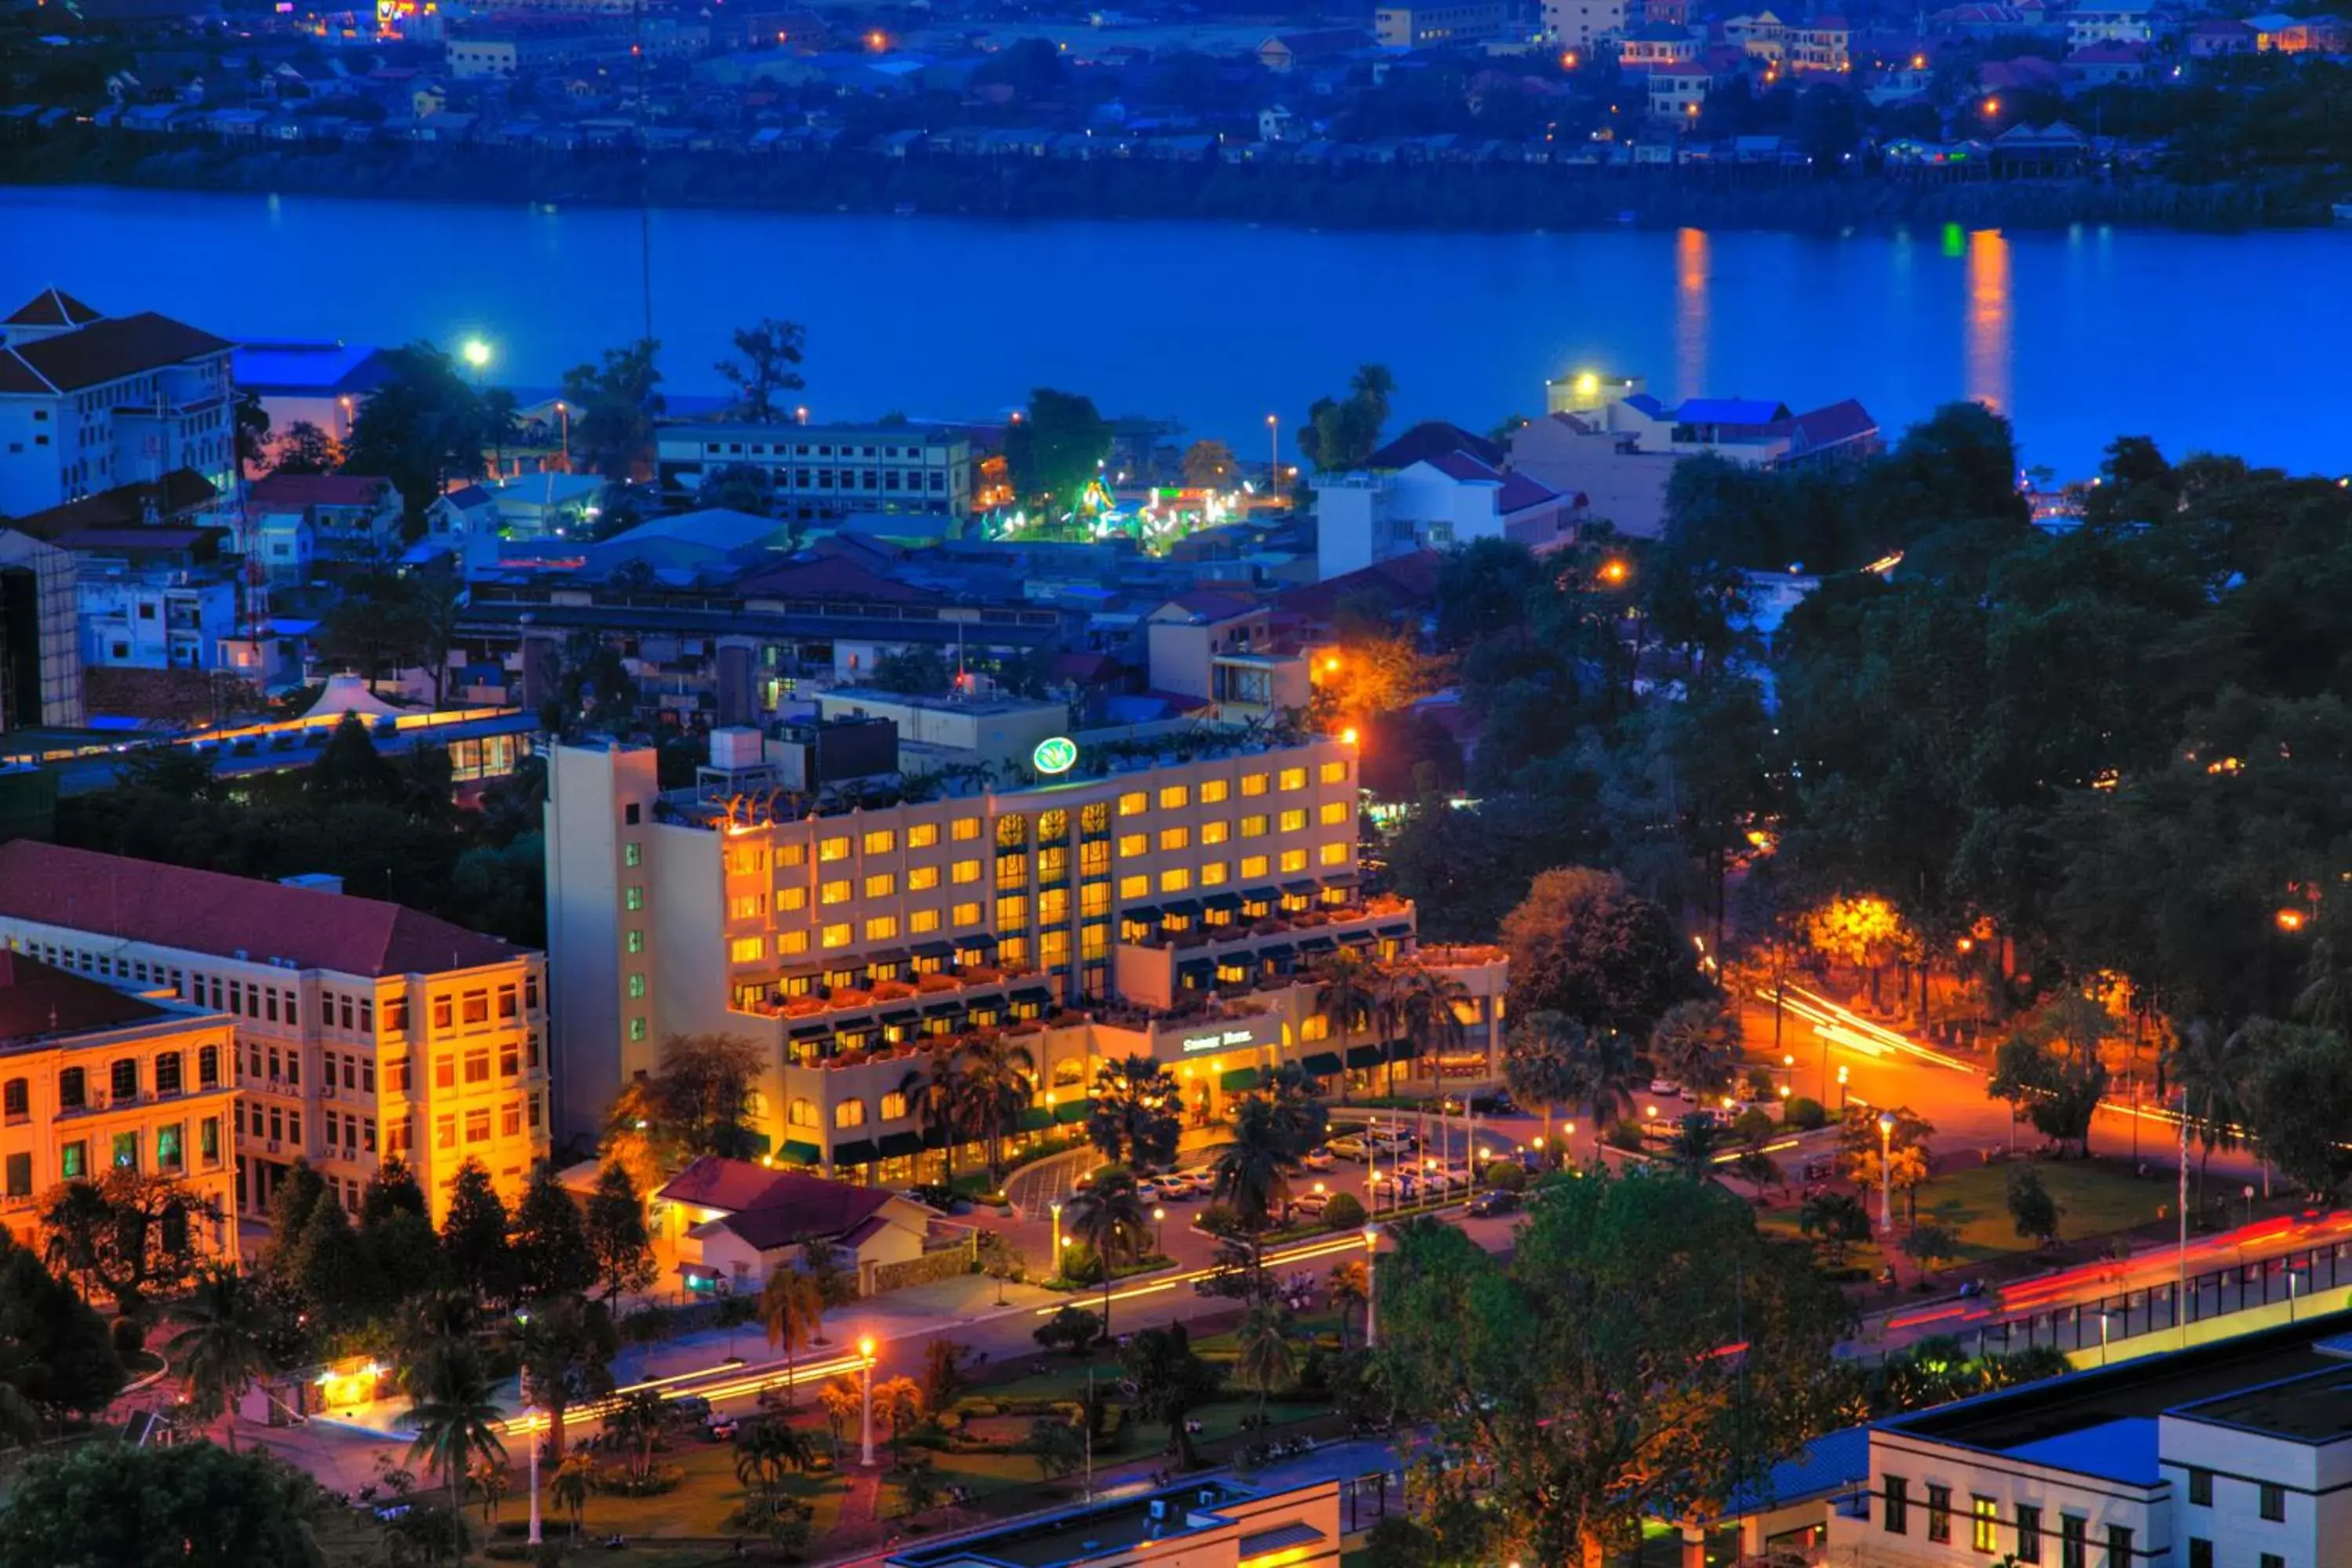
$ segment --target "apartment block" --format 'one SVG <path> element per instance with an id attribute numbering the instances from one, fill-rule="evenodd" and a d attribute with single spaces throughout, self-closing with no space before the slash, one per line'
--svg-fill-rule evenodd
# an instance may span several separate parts
<path id="1" fill-rule="evenodd" d="M 1491 1072 L 1505 967 L 1494 951 L 1419 951 L 1411 902 L 1365 894 L 1358 874 L 1356 749 L 1329 738 L 1274 745 L 1237 730 L 1149 740 L 1055 736 L 1002 788 L 979 769 L 942 771 L 936 784 L 900 794 L 887 773 L 852 806 L 785 790 L 765 763 L 707 770 L 696 787 L 662 792 L 652 749 L 594 742 L 553 752 L 547 819 L 550 923 L 565 1131 L 593 1129 L 625 1080 L 656 1070 L 664 1036 L 725 1031 L 756 1040 L 766 1060 L 754 1115 L 773 1152 L 795 1163 L 906 1180 L 927 1148 L 907 1095 L 908 1075 L 936 1049 L 978 1036 L 1009 1036 L 1031 1054 L 1036 1089 L 1023 1132 L 1083 1121 L 1098 1063 L 1141 1053 L 1169 1063 L 1185 1081 L 1187 1110 L 1203 1122 L 1280 1063 L 1298 1061 L 1314 1076 Z M 1465 1045 L 1446 1063 L 1397 1058 L 1407 1044 L 1339 1037 L 1314 1008 L 1313 966 L 1343 946 L 1383 962 L 1413 958 L 1460 982 Z M 714 757 L 756 757 L 720 733 Z"/>
<path id="2" fill-rule="evenodd" d="M 777 424 L 665 425 L 656 433 L 657 477 L 665 497 L 676 503 L 692 500 L 704 480 L 731 468 L 748 468 L 762 477 L 768 509 L 775 516 L 815 521 L 865 513 L 929 513 L 963 519 L 971 514 L 973 466 L 970 439 L 958 430 L 908 425 L 853 426 Z"/>
<path id="3" fill-rule="evenodd" d="M 59 1183 L 121 1169 L 174 1175 L 223 1217 L 186 1216 L 201 1250 L 222 1251 L 235 1208 L 236 1156 L 233 1145 L 235 1022 L 224 1014 L 173 999 L 159 988 L 131 993 L 18 952 L 0 950 L 0 1224 L 20 1242 L 39 1247 L 38 1209 L 44 1196 Z"/>
<path id="4" fill-rule="evenodd" d="M 1340 1544 L 1348 1531 L 1339 1481 L 1316 1481 L 1280 1490 L 1259 1490 L 1222 1477 L 1163 1488 L 1143 1496 L 1088 1504 L 1029 1518 L 941 1542 L 909 1547 L 887 1558 L 888 1568 L 1331 1568 L 1341 1561 Z"/>
<path id="5" fill-rule="evenodd" d="M 0 846 L 0 947 L 129 993 L 165 994 L 233 1020 L 231 1122 L 235 1212 L 257 1218 L 295 1159 L 306 1157 L 350 1207 L 385 1155 L 406 1161 L 439 1213 L 463 1159 L 481 1159 L 503 1192 L 518 1193 L 533 1162 L 548 1153 L 551 1089 L 541 955 L 391 903 L 343 894 L 333 879 L 305 879 L 299 887 L 21 840 Z"/>

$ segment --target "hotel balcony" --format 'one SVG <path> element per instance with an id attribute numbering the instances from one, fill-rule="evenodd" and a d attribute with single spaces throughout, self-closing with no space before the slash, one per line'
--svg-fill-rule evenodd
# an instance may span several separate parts
<path id="1" fill-rule="evenodd" d="M 1411 901 L 1388 896 L 1361 897 L 1350 877 L 1319 881 L 1308 879 L 1235 893 L 1217 893 L 1126 910 L 1121 915 L 1116 965 L 1118 994 L 1128 1002 L 1159 1009 L 1177 1008 L 1214 993 L 1224 994 L 1286 984 L 1344 947 L 1370 960 L 1391 962 L 1410 954 L 1414 949 L 1414 910 Z"/>
<path id="2" fill-rule="evenodd" d="M 1059 1011 L 1062 977 L 1028 967 L 998 964 L 999 942 L 992 935 L 971 936 L 841 957 L 789 970 L 772 981 L 739 986 L 734 1011 L 773 1022 L 782 1034 L 783 1058 L 793 1066 L 848 1066 L 926 1053 L 947 1038 L 984 1029 L 1012 1029 L 1046 1020 Z"/>

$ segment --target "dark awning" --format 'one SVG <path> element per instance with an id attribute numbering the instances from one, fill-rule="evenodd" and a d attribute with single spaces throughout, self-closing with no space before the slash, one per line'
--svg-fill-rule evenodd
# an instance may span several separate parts
<path id="1" fill-rule="evenodd" d="M 954 944 L 958 952 L 977 949 L 995 949 L 999 944 L 999 940 L 993 933 L 979 932 L 957 938 Z"/>
<path id="2" fill-rule="evenodd" d="M 962 1002 L 949 1001 L 926 1005 L 921 1011 L 928 1017 L 951 1016 L 961 1013 L 966 1009 Z"/>
<path id="3" fill-rule="evenodd" d="M 1163 918 L 1196 918 L 1201 911 L 1201 902 L 1195 900 L 1180 900 L 1162 906 L 1160 913 Z"/>
<path id="4" fill-rule="evenodd" d="M 1397 922 L 1384 925 L 1378 928 L 1378 934 L 1384 938 L 1400 938 L 1411 935 L 1413 928 L 1410 922 Z"/>
<path id="5" fill-rule="evenodd" d="M 923 1140 L 916 1133 L 909 1131 L 894 1131 L 883 1135 L 879 1142 L 879 1154 L 884 1159 L 907 1158 L 920 1153 L 924 1147 Z"/>
<path id="6" fill-rule="evenodd" d="M 1275 942 L 1255 950 L 1255 957 L 1264 960 L 1286 960 L 1294 956 L 1297 950 L 1295 944 L 1288 942 Z"/>
<path id="7" fill-rule="evenodd" d="M 1312 879 L 1286 882 L 1281 885 L 1281 893 L 1290 896 L 1312 896 L 1319 889 L 1319 884 Z"/>
<path id="8" fill-rule="evenodd" d="M 1009 997 L 1013 1003 L 1024 1005 L 1050 1005 L 1053 1000 L 1052 991 L 1045 987 L 1025 987 L 1013 991 Z"/>
<path id="9" fill-rule="evenodd" d="M 1332 888 L 1342 888 L 1354 885 L 1361 879 L 1358 871 L 1350 869 L 1336 871 L 1326 874 L 1322 879 L 1324 885 Z"/>
<path id="10" fill-rule="evenodd" d="M 903 1008 L 885 1011 L 880 1016 L 882 1023 L 887 1026 L 901 1026 L 919 1021 L 920 1015 L 916 1009 Z"/>
<path id="11" fill-rule="evenodd" d="M 1299 944 L 1299 952 L 1306 954 L 1317 954 L 1335 952 L 1338 946 L 1337 939 L 1329 936 L 1314 936 L 1303 940 Z"/>
<path id="12" fill-rule="evenodd" d="M 1240 1091 L 1254 1089 L 1260 1079 L 1260 1068 L 1251 1066 L 1228 1070 L 1220 1076 L 1220 1088 L 1227 1091 Z"/>
<path id="13" fill-rule="evenodd" d="M 1206 896 L 1201 901 L 1205 910 L 1239 910 L 1243 902 L 1241 895 L 1228 892 Z"/>
<path id="14" fill-rule="evenodd" d="M 891 949 L 873 952 L 864 954 L 864 962 L 870 966 L 878 967 L 902 964 L 908 961 L 910 955 L 906 949 Z"/>
<path id="15" fill-rule="evenodd" d="M 1400 1037 L 1390 1042 L 1388 1047 L 1389 1059 L 1392 1061 L 1404 1061 L 1412 1059 L 1423 1054 L 1424 1047 L 1421 1042 L 1409 1036 Z"/>
<path id="16" fill-rule="evenodd" d="M 1269 904 L 1279 896 L 1276 889 L 1270 888 L 1259 888 L 1247 890 L 1242 896 L 1246 903 L 1258 904 Z"/>
<path id="17" fill-rule="evenodd" d="M 1342 1070 L 1342 1060 L 1337 1053 L 1322 1052 L 1306 1056 L 1302 1064 L 1305 1069 L 1312 1077 L 1327 1077 L 1336 1074 Z"/>
<path id="18" fill-rule="evenodd" d="M 1054 1108 L 1054 1118 L 1056 1122 L 1066 1125 L 1084 1121 L 1092 1113 L 1093 1102 L 1090 1098 L 1063 1103 Z"/>
<path id="19" fill-rule="evenodd" d="M 1215 968 L 1215 961 L 1203 959 L 1188 961 L 1178 963 L 1175 967 L 1176 973 L 1181 977 L 1197 977 L 1213 975 Z"/>
<path id="20" fill-rule="evenodd" d="M 1351 1069 L 1363 1069 L 1380 1066 L 1385 1059 L 1381 1047 L 1375 1045 L 1349 1047 L 1346 1052 L 1346 1066 Z"/>
<path id="21" fill-rule="evenodd" d="M 1053 1124 L 1054 1117 L 1050 1109 L 1043 1106 L 1032 1106 L 1023 1110 L 1017 1124 L 1019 1130 L 1025 1131 L 1042 1130 Z"/>
<path id="22" fill-rule="evenodd" d="M 877 1157 L 876 1144 L 870 1140 L 858 1140 L 836 1145 L 832 1155 L 836 1166 L 871 1163 Z"/>
<path id="23" fill-rule="evenodd" d="M 1124 921 L 1156 926 L 1160 921 L 1161 911 L 1158 906 L 1145 906 L 1120 910 L 1119 918 Z"/>
<path id="24" fill-rule="evenodd" d="M 780 1152 L 781 1158 L 788 1163 L 816 1164 L 822 1161 L 822 1149 L 814 1143 L 798 1140 L 787 1140 Z"/>
<path id="25" fill-rule="evenodd" d="M 834 1026 L 826 1023 L 795 1025 L 790 1031 L 791 1038 L 797 1040 L 821 1038 L 832 1033 Z"/>
<path id="26" fill-rule="evenodd" d="M 954 943 L 942 941 L 916 944 L 911 951 L 918 956 L 925 958 L 943 958 L 952 956 L 956 950 Z"/>

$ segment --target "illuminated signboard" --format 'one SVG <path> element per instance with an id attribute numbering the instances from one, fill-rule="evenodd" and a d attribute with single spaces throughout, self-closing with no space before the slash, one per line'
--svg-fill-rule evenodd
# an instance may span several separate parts
<path id="1" fill-rule="evenodd" d="M 1075 742 L 1068 738 L 1056 736 L 1040 742 L 1033 751 L 1032 764 L 1037 773 L 1047 775 L 1056 775 L 1066 773 L 1075 765 L 1078 753 Z"/>
<path id="2" fill-rule="evenodd" d="M 1255 1032 L 1247 1028 L 1213 1031 L 1200 1035 L 1183 1037 L 1180 1043 L 1182 1053 L 1191 1054 L 1254 1046 L 1257 1043 Z"/>

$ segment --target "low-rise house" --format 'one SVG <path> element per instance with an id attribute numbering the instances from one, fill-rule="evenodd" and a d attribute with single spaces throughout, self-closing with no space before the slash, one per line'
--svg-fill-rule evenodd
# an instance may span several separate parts
<path id="1" fill-rule="evenodd" d="M 1364 32 L 1351 27 L 1277 35 L 1267 37 L 1255 51 L 1260 65 L 1277 74 L 1288 74 L 1307 64 L 1339 58 L 1368 47 L 1371 41 Z"/>
<path id="2" fill-rule="evenodd" d="M 812 1244 L 831 1248 L 839 1266 L 856 1276 L 861 1296 L 888 1289 L 924 1255 L 932 1211 L 890 1192 L 796 1171 L 776 1171 L 753 1163 L 705 1156 L 695 1161 L 652 1194 L 653 1230 L 674 1246 L 683 1286 L 691 1292 L 756 1294 L 775 1270 L 803 1266 L 805 1249 Z"/>
<path id="3" fill-rule="evenodd" d="M 2259 35 L 2244 21 L 2225 16 L 2199 20 L 2188 29 L 2184 37 L 2186 53 L 2193 59 L 2221 58 L 2255 52 Z"/>
<path id="4" fill-rule="evenodd" d="M 2101 43 L 2148 43 L 2154 39 L 2153 8 L 2147 0 L 2096 0 L 2078 6 L 2065 14 L 2066 41 L 2074 49 Z"/>
<path id="5" fill-rule="evenodd" d="M 2149 45 L 2130 43 L 2096 43 L 2072 51 L 2061 64 L 2070 88 L 2087 89 L 2139 82 L 2147 79 L 2152 68 L 2152 50 Z"/>
<path id="6" fill-rule="evenodd" d="M 1696 64 L 1671 64 L 1655 67 L 1648 71 L 1647 96 L 1650 116 L 1661 121 L 1693 121 L 1700 114 L 1714 80 L 1706 67 Z"/>
<path id="7" fill-rule="evenodd" d="M 255 483 L 248 491 L 247 509 L 266 569 L 273 581 L 307 581 L 314 561 L 346 569 L 383 563 L 398 553 L 404 506 L 399 491 L 389 479 L 349 475 L 272 475 Z"/>

